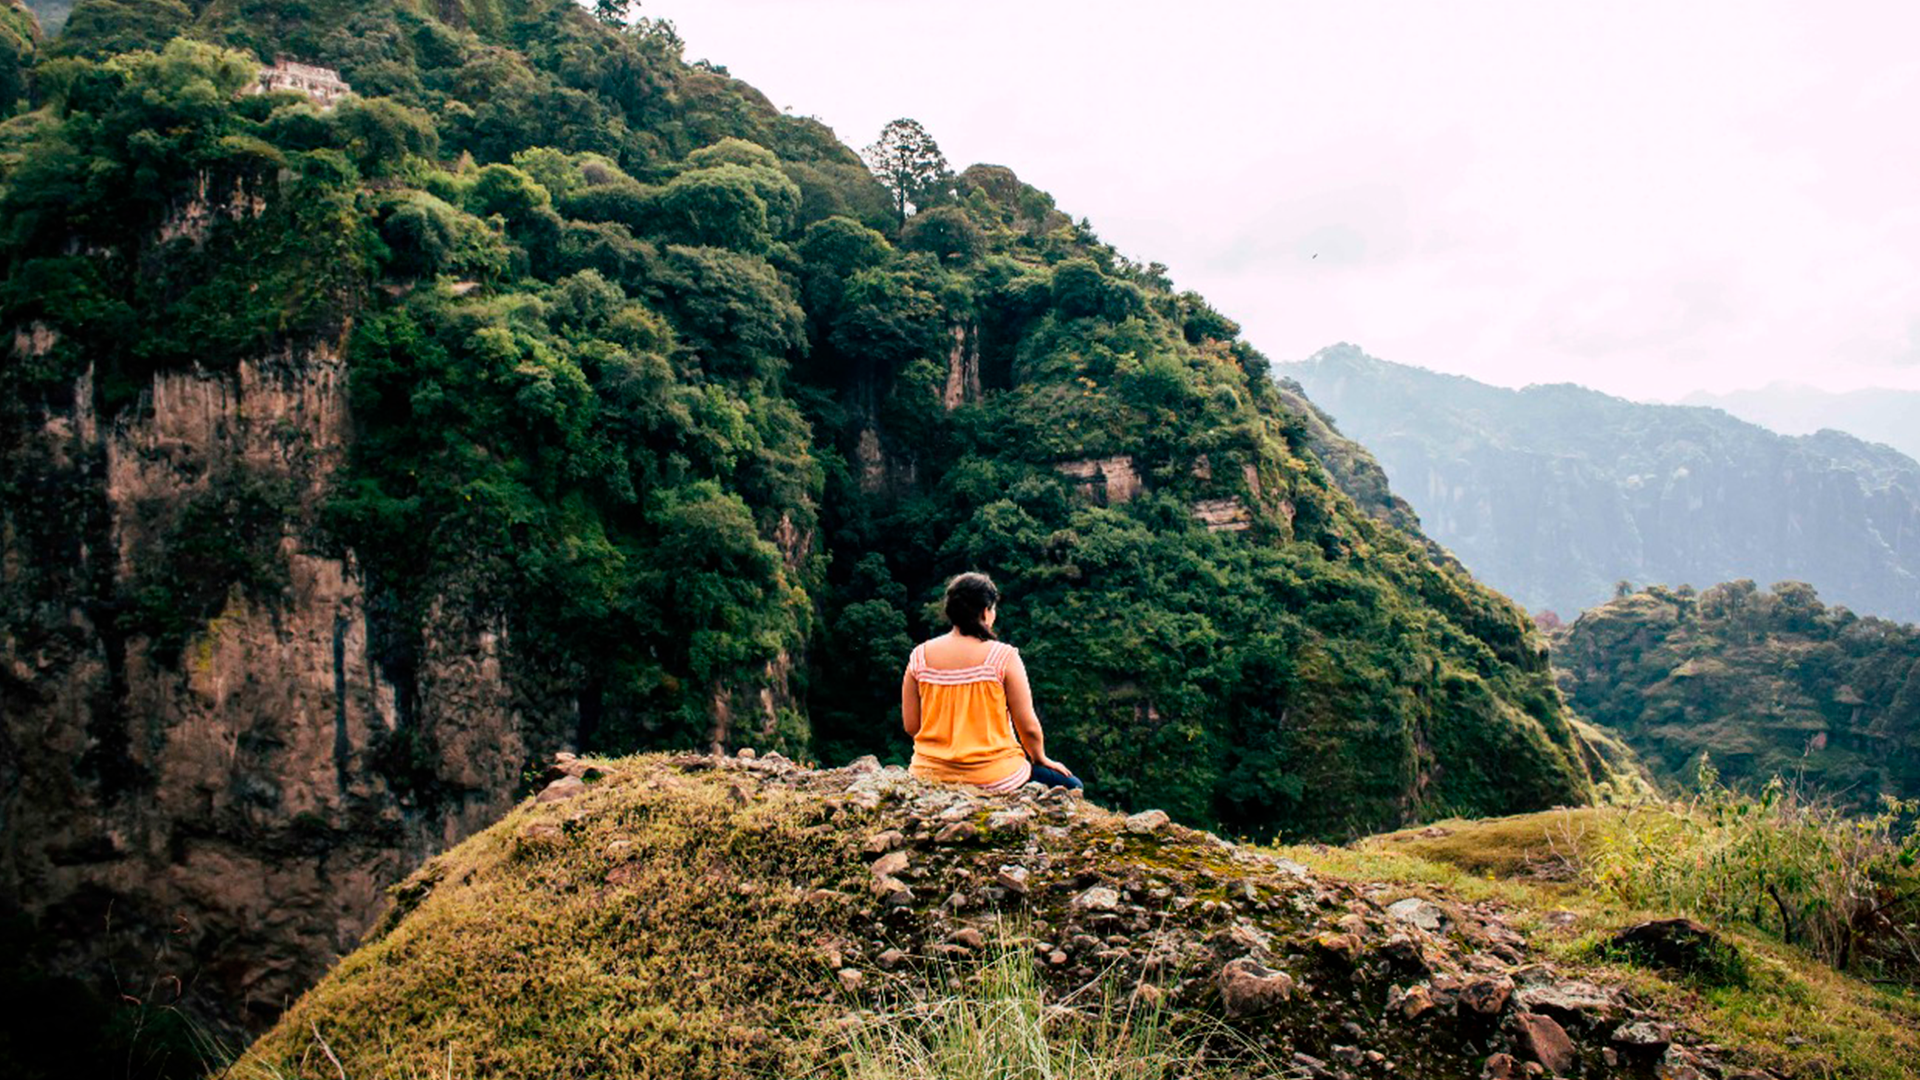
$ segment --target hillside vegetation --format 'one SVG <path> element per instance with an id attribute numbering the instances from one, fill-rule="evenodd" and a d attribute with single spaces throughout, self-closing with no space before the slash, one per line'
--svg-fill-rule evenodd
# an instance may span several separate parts
<path id="1" fill-rule="evenodd" d="M 1755 791 L 1775 776 L 1858 809 L 1876 812 L 1881 797 L 1920 798 L 1920 628 L 1857 615 L 1842 607 L 1823 604 L 1811 586 L 1788 581 L 1763 591 L 1748 580 L 1700 590 L 1654 587 L 1632 593 L 1591 610 L 1553 637 L 1553 655 L 1567 699 L 1585 717 L 1618 734 L 1670 789 L 1691 785 L 1704 758 L 1727 783 Z"/>
<path id="2" fill-rule="evenodd" d="M 31 431 L 85 395 L 105 421 L 138 413 L 155 373 L 339 349 L 349 360 L 354 442 L 317 525 L 290 542 L 352 558 L 373 590 L 373 647 L 403 715 L 375 759 L 388 785 L 422 804 L 459 797 L 436 772 L 443 733 L 404 722 L 424 679 L 425 622 L 449 606 L 506 625 L 503 665 L 517 690 L 571 688 L 578 745 L 621 750 L 752 743 L 830 760 L 906 750 L 891 721 L 900 666 L 945 576 L 970 567 L 997 574 L 1007 594 L 1002 626 L 1025 651 L 1058 752 L 1119 805 L 1160 804 L 1189 821 L 1267 835 L 1342 836 L 1443 813 L 1498 813 L 1586 799 L 1593 778 L 1530 625 L 1517 609 L 1341 495 L 1311 450 L 1309 429 L 1230 320 L 1112 249 L 1005 168 L 932 169 L 900 197 L 818 122 L 783 115 L 717 68 L 687 65 L 668 22 L 610 28 L 557 0 L 283 5 L 226 0 L 200 5 L 83 0 L 36 72 L 36 107 L 2 129 L 5 281 L 0 322 L 23 342 L 1 369 L 8 431 Z M 179 664 L 231 600 L 283 604 L 287 493 L 239 467 L 160 520 L 128 576 L 66 560 L 85 483 L 22 451 L 6 459 L 5 505 L 26 569 L 5 581 L 8 634 L 23 647 L 73 634 L 64 597 L 83 596 L 111 635 L 163 666 Z M 359 95 L 326 112 L 294 93 L 248 94 L 258 59 L 279 54 L 337 67 Z M 129 792 L 148 782 L 111 707 L 94 720 L 88 774 Z"/>
<path id="3" fill-rule="evenodd" d="M 1537 613 L 1551 610 L 1565 620 L 1614 596 L 1618 582 L 1703 587 L 1736 579 L 1809 581 L 1824 596 L 1859 613 L 1920 622 L 1920 464 L 1894 449 L 1830 430 L 1800 437 L 1781 436 L 1712 408 L 1639 404 L 1569 384 L 1512 390 L 1376 359 L 1345 344 L 1277 368 L 1331 415 L 1345 434 L 1368 447 L 1431 535 L 1485 582 Z"/>

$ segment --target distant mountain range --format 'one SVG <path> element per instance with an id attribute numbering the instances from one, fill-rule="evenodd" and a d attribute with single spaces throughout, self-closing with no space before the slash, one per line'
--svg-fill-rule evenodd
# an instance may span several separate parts
<path id="1" fill-rule="evenodd" d="M 1697 392 L 1682 399 L 1682 404 L 1715 407 L 1785 435 L 1807 435 L 1823 429 L 1836 429 L 1869 441 L 1887 444 L 1909 456 L 1920 460 L 1920 392 L 1879 388 L 1837 394 L 1800 384 L 1777 382 L 1764 387 L 1719 394 Z"/>
<path id="2" fill-rule="evenodd" d="M 1371 449 L 1399 495 L 1412 504 L 1427 534 L 1453 551 L 1476 575 L 1530 608 L 1570 616 L 1614 596 L 1617 583 L 1705 586 L 1738 579 L 1811 582 L 1827 600 L 1864 614 L 1920 621 L 1920 463 L 1898 451 L 1831 430 L 1800 437 L 1781 435 L 1709 407 L 1639 404 L 1572 385 L 1533 386 L 1516 391 L 1373 358 L 1343 343 L 1304 361 L 1275 365 L 1277 376 L 1293 380 L 1336 421 L 1341 432 Z"/>

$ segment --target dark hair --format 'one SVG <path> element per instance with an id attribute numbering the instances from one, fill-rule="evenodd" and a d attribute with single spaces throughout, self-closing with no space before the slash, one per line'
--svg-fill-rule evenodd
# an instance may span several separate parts
<path id="1" fill-rule="evenodd" d="M 994 635 L 982 620 L 985 611 L 997 605 L 999 592 L 992 579 L 983 573 L 970 572 L 958 575 L 948 582 L 945 593 L 945 613 L 955 630 L 964 635 L 983 640 L 994 640 Z"/>

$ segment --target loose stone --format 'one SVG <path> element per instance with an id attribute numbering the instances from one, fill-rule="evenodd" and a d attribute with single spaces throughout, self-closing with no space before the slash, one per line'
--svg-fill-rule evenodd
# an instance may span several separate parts
<path id="1" fill-rule="evenodd" d="M 1120 904 L 1120 896 L 1116 890 L 1103 886 L 1093 886 L 1071 900 L 1071 907 L 1082 911 L 1111 912 L 1117 910 Z"/>
<path id="2" fill-rule="evenodd" d="M 569 775 L 554 781 L 541 790 L 536 797 L 536 803 L 548 803 L 566 800 L 581 794 L 586 790 L 586 784 L 578 777 Z"/>
<path id="3" fill-rule="evenodd" d="M 908 867 L 910 859 L 905 851 L 894 850 L 884 855 L 873 864 L 871 868 L 872 873 L 878 878 L 884 878 L 898 875 Z"/>
<path id="4" fill-rule="evenodd" d="M 1414 896 L 1390 904 L 1386 910 L 1389 917 L 1418 927 L 1431 933 L 1441 933 L 1449 921 L 1443 909 L 1429 901 Z"/>
<path id="5" fill-rule="evenodd" d="M 905 837 L 899 830 L 887 830 L 871 836 L 864 845 L 865 854 L 878 855 L 897 849 L 905 844 Z"/>
<path id="6" fill-rule="evenodd" d="M 978 830 L 972 823 L 964 821 L 957 821 L 944 826 L 935 836 L 935 842 L 946 843 L 966 842 L 974 839 L 978 834 Z"/>
<path id="7" fill-rule="evenodd" d="M 1128 816 L 1125 822 L 1125 828 L 1130 833 L 1141 835 L 1150 835 L 1170 824 L 1170 818 L 1163 810 L 1151 809 Z"/>
<path id="8" fill-rule="evenodd" d="M 1481 977 L 1470 980 L 1460 991 L 1459 1000 L 1474 1012 L 1484 1015 L 1498 1014 L 1506 1005 L 1513 991 L 1514 985 L 1512 980 L 1502 975 Z"/>

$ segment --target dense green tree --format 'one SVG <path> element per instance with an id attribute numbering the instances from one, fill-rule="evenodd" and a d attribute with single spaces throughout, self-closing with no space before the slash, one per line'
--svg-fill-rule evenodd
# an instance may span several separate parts
<path id="1" fill-rule="evenodd" d="M 410 158 L 431 158 L 438 152 L 439 136 L 432 119 L 423 112 L 387 98 L 356 98 L 349 99 L 334 109 L 331 116 L 344 137 L 344 147 L 365 176 L 385 175 L 405 167 Z"/>
<path id="2" fill-rule="evenodd" d="M 10 117 L 28 93 L 31 71 L 40 44 L 40 30 L 33 13 L 10 1 L 0 6 L 0 121 Z"/>
<path id="3" fill-rule="evenodd" d="M 901 246 L 907 250 L 928 252 L 943 262 L 965 264 L 977 258 L 985 249 L 985 236 L 969 214 L 957 207 L 941 206 L 916 215 L 901 230 Z"/>
<path id="4" fill-rule="evenodd" d="M 659 229 L 676 242 L 692 245 L 732 248 L 752 252 L 765 251 L 772 239 L 768 208 L 746 168 L 729 165 L 682 174 L 669 183 L 657 197 L 657 220 Z"/>
<path id="5" fill-rule="evenodd" d="M 380 234 L 388 248 L 388 265 L 396 275 L 428 278 L 442 273 L 458 276 L 495 277 L 507 268 L 508 256 L 502 237 L 483 222 L 425 192 L 408 192 L 394 200 L 381 224 Z"/>
<path id="6" fill-rule="evenodd" d="M 53 55 L 102 59 L 117 54 L 139 50 L 158 51 L 170 40 L 187 29 L 194 19 L 194 12 L 180 0 L 82 0 L 73 9 L 60 36 L 49 47 Z"/>

